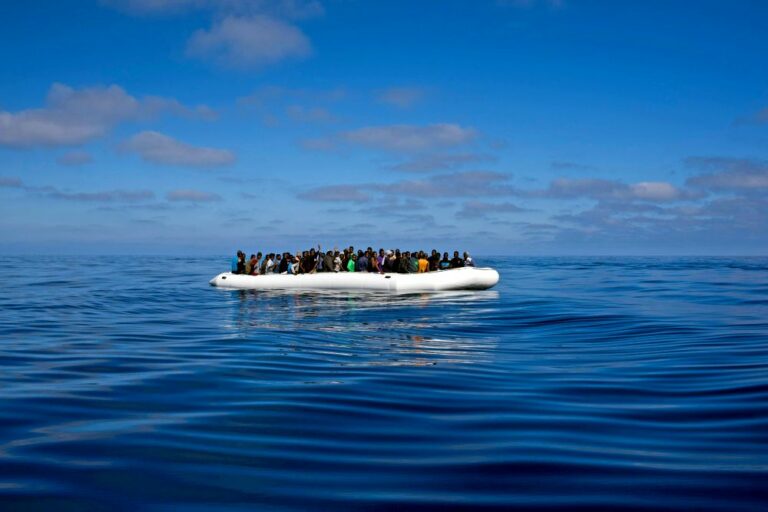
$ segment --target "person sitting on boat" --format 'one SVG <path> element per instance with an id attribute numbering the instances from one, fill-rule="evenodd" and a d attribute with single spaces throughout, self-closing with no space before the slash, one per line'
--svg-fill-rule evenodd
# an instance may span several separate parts
<path id="1" fill-rule="evenodd" d="M 474 261 L 471 257 L 468 252 L 464 252 L 463 255 L 464 262 L 464 266 L 469 267 L 473 267 L 475 266 Z"/>
<path id="2" fill-rule="evenodd" d="M 332 267 L 334 272 L 341 272 L 342 260 L 340 253 L 337 249 L 334 253 Z"/>
<path id="3" fill-rule="evenodd" d="M 245 268 L 245 272 L 247 275 L 251 275 L 253 271 L 254 266 L 256 262 L 256 255 L 252 253 L 250 257 L 246 263 Z"/>
<path id="4" fill-rule="evenodd" d="M 402 273 L 409 273 L 411 255 L 409 251 L 405 251 L 401 253 L 401 259 L 399 265 L 399 271 Z"/>
<path id="5" fill-rule="evenodd" d="M 252 275 L 258 275 L 259 273 L 259 269 L 260 261 L 262 257 L 262 253 L 261 252 L 257 252 L 257 254 L 249 261 L 251 265 L 250 272 L 247 274 Z"/>
<path id="6" fill-rule="evenodd" d="M 347 271 L 350 272 L 355 272 L 357 256 L 353 253 L 351 253 L 347 264 Z"/>
<path id="7" fill-rule="evenodd" d="M 386 259 L 386 255 L 384 249 L 382 248 L 381 247 L 376 258 L 377 262 L 377 268 L 379 273 L 383 273 L 384 271 L 384 264 Z"/>
<path id="8" fill-rule="evenodd" d="M 429 271 L 429 262 L 427 258 L 426 259 L 426 255 L 422 250 L 419 254 L 418 265 L 418 273 L 425 273 Z"/>
<path id="9" fill-rule="evenodd" d="M 231 263 L 231 270 L 230 268 L 231 273 L 236 274 L 237 274 L 238 267 L 238 263 L 240 258 L 240 255 L 242 251 L 238 250 L 235 256 L 233 256 Z"/>
<path id="10" fill-rule="evenodd" d="M 288 272 L 288 267 L 290 263 L 290 259 L 291 257 L 289 253 L 283 253 L 283 256 L 279 263 L 277 267 L 278 267 L 277 272 L 281 274 L 284 274 Z"/>
<path id="11" fill-rule="evenodd" d="M 458 251 L 454 251 L 454 256 L 451 260 L 451 267 L 449 268 L 460 268 L 464 266 L 464 261 L 463 259 L 459 257 L 459 253 Z"/>
<path id="12" fill-rule="evenodd" d="M 439 252 L 435 249 L 433 249 L 430 256 L 428 258 L 429 271 L 437 271 L 439 268 L 440 256 Z"/>
<path id="13" fill-rule="evenodd" d="M 369 260 L 369 266 L 368 271 L 372 273 L 379 273 L 380 271 L 379 264 L 379 260 L 376 254 L 374 254 L 376 253 L 372 254 Z"/>
<path id="14" fill-rule="evenodd" d="M 271 253 L 267 255 L 266 260 L 264 266 L 264 274 L 269 274 L 273 273 L 275 264 L 274 259 L 275 256 L 274 253 Z"/>
<path id="15" fill-rule="evenodd" d="M 355 271 L 360 272 L 368 272 L 368 258 L 366 254 L 362 250 L 358 250 L 357 261 L 355 268 Z"/>
<path id="16" fill-rule="evenodd" d="M 443 258 L 440 260 L 439 265 L 439 269 L 442 270 L 447 270 L 451 268 L 451 261 L 448 256 L 448 252 L 444 252 L 443 254 Z"/>
<path id="17" fill-rule="evenodd" d="M 333 272 L 334 262 L 333 251 L 329 250 L 322 256 L 323 268 L 323 272 Z"/>
<path id="18" fill-rule="evenodd" d="M 410 253 L 410 257 L 408 263 L 408 272 L 411 273 L 417 273 L 419 264 L 418 263 L 418 254 L 415 250 L 414 252 Z"/>

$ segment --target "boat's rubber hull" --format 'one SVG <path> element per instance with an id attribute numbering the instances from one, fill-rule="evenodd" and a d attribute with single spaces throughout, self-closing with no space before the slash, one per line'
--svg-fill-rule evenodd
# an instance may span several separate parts
<path id="1" fill-rule="evenodd" d="M 358 272 L 321 273 L 292 275 L 284 274 L 273 274 L 256 276 L 232 274 L 228 272 L 220 274 L 211 280 L 210 284 L 217 287 L 236 289 L 269 290 L 343 290 L 382 291 L 398 293 L 419 292 L 431 292 L 457 290 L 483 290 L 491 288 L 499 282 L 499 275 L 496 270 L 488 268 L 465 267 L 451 270 L 414 274 L 385 274 Z"/>

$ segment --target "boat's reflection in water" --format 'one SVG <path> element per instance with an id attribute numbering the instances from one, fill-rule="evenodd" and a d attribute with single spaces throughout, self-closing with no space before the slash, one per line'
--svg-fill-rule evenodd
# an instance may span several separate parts
<path id="1" fill-rule="evenodd" d="M 497 308 L 499 293 L 495 291 L 461 291 L 414 294 L 386 294 L 366 292 L 318 292 L 244 291 L 229 291 L 237 304 L 233 321 L 229 327 L 234 337 L 264 340 L 267 333 L 277 347 L 314 354 L 342 365 L 355 364 L 397 366 L 420 366 L 446 362 L 461 363 L 485 361 L 499 341 L 495 333 L 479 333 L 477 316 Z"/>

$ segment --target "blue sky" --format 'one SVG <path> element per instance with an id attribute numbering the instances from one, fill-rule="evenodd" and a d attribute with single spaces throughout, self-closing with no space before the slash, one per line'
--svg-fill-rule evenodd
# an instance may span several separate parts
<path id="1" fill-rule="evenodd" d="M 294 250 L 316 244 L 457 249 L 484 254 L 766 254 L 768 244 L 768 5 L 763 2 L 714 2 L 464 1 L 139 0 L 33 1 L 2 5 L 0 28 L 0 253 L 107 253 L 221 254 L 235 250 Z"/>

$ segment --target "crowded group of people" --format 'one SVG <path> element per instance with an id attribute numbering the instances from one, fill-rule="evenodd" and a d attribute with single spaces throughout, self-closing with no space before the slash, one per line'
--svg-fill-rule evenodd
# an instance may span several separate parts
<path id="1" fill-rule="evenodd" d="M 336 249 L 323 252 L 319 244 L 317 250 L 313 248 L 305 251 L 263 254 L 259 252 L 248 257 L 243 251 L 238 251 L 232 262 L 231 271 L 236 274 L 255 275 L 278 274 L 309 274 L 321 272 L 362 272 L 385 273 L 421 273 L 439 271 L 468 266 L 474 266 L 474 262 L 466 251 L 461 257 L 458 250 L 453 252 L 453 258 L 449 258 L 448 252 L 440 253 L 433 249 L 429 255 L 423 251 L 405 251 L 380 249 L 376 251 L 369 247 L 365 250 L 360 249 L 356 251 L 353 246 L 340 250 Z"/>

